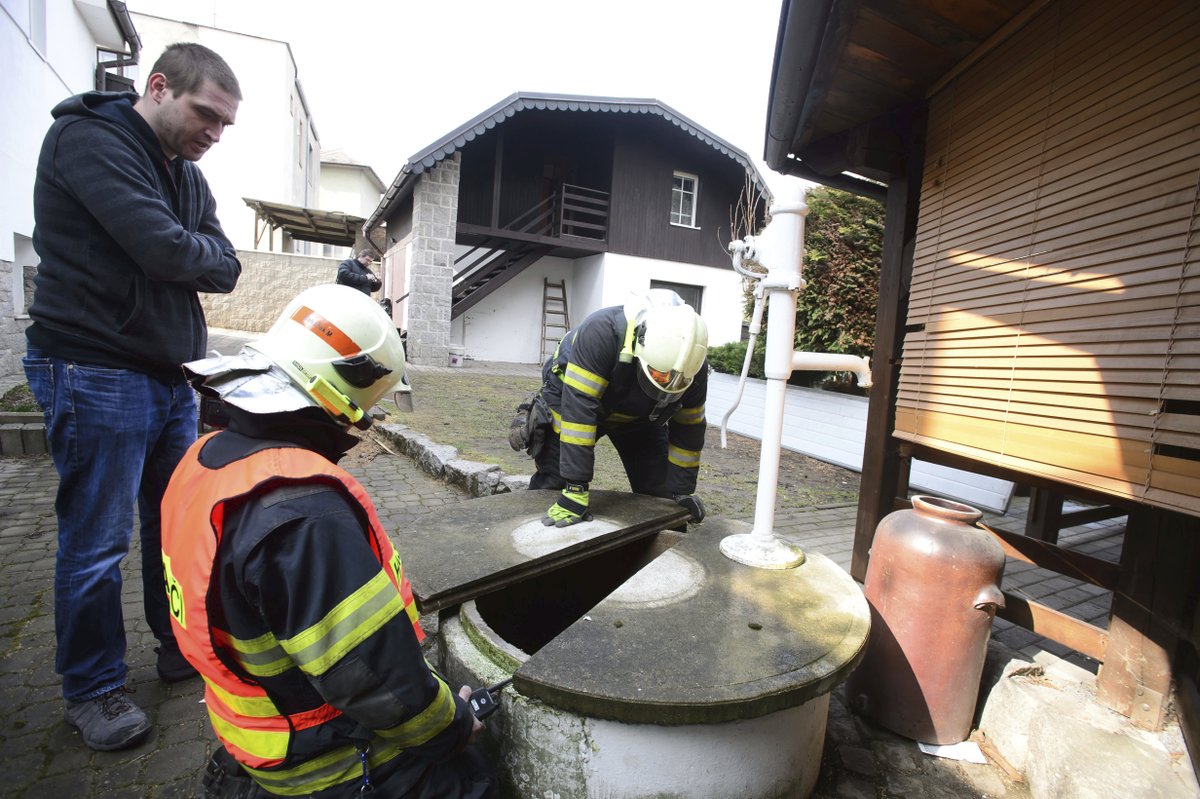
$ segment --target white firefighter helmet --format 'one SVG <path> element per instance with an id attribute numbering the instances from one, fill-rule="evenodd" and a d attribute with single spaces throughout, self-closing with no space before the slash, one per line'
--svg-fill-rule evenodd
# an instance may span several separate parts
<path id="1" fill-rule="evenodd" d="M 639 384 L 648 395 L 659 400 L 681 393 L 687 389 L 704 364 L 707 352 L 708 331 L 705 322 L 691 307 L 684 304 L 654 306 L 646 309 L 638 318 L 633 341 L 633 354 L 639 364 Z"/>
<path id="2" fill-rule="evenodd" d="M 411 408 L 411 389 L 406 378 L 403 344 L 389 316 L 367 295 L 346 285 L 321 285 L 304 290 L 287 305 L 271 329 L 262 338 L 246 345 L 238 356 L 220 356 L 184 365 L 199 390 L 253 413 L 269 413 L 294 410 L 313 405 L 323 408 L 334 420 L 366 429 L 371 422 L 367 411 L 390 392 L 400 408 Z"/>

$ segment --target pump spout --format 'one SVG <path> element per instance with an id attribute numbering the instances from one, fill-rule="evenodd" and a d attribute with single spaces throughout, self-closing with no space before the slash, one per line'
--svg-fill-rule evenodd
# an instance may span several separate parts
<path id="1" fill-rule="evenodd" d="M 869 388 L 872 384 L 869 358 L 844 354 L 805 352 L 796 351 L 792 355 L 792 369 L 796 371 L 849 371 L 855 374 L 860 387 Z"/>

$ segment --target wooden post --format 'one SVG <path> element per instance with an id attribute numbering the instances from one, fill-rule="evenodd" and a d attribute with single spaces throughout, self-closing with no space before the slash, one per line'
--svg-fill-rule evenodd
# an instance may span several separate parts
<path id="1" fill-rule="evenodd" d="M 867 564 L 876 526 L 883 517 L 892 511 L 895 497 L 907 488 L 907 464 L 903 463 L 898 441 L 893 436 L 896 398 L 907 313 L 924 156 L 924 132 L 925 116 L 922 112 L 910 121 L 908 157 L 905 175 L 892 178 L 888 187 L 875 342 L 872 358 L 872 376 L 855 536 L 850 574 L 861 582 L 865 581 Z"/>
<path id="2" fill-rule="evenodd" d="M 1033 485 L 1030 489 L 1030 498 L 1026 521 L 1025 534 L 1033 539 L 1057 544 L 1059 532 L 1062 526 L 1062 513 L 1063 495 L 1059 492 Z"/>
<path id="3" fill-rule="evenodd" d="M 490 226 L 494 230 L 500 227 L 499 215 L 502 192 L 502 177 L 504 150 L 505 128 L 501 126 L 496 129 L 496 136 L 493 156 L 494 160 L 493 169 L 493 178 L 491 208 L 491 219 Z"/>
<path id="4" fill-rule="evenodd" d="M 1140 506 L 1129 514 L 1121 559 L 1118 587 L 1113 597 L 1107 651 L 1097 681 L 1097 696 L 1112 709 L 1130 717 L 1137 726 L 1156 731 L 1161 727 L 1172 678 L 1172 661 L 1197 596 L 1196 568 L 1200 563 L 1200 519 L 1148 506 Z"/>

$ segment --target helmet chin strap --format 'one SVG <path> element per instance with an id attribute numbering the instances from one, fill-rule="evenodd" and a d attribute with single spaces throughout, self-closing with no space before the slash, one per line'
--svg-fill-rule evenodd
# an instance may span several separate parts
<path id="1" fill-rule="evenodd" d="M 371 421 L 369 416 L 347 396 L 321 376 L 315 374 L 305 386 L 305 390 L 334 418 L 364 430 L 370 427 Z"/>

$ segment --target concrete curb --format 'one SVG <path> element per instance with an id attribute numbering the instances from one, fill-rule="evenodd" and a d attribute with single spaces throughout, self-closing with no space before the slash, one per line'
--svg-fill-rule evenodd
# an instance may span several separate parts
<path id="1" fill-rule="evenodd" d="M 39 412 L 9 412 L 0 414 L 0 456 L 48 455 L 48 447 L 43 414 Z"/>
<path id="2" fill-rule="evenodd" d="M 425 472 L 464 490 L 474 497 L 481 497 L 527 489 L 530 475 L 507 475 L 496 465 L 460 459 L 457 448 L 435 442 L 427 436 L 403 425 L 384 423 L 378 423 L 373 428 L 393 445 L 397 451 L 411 458 Z"/>

